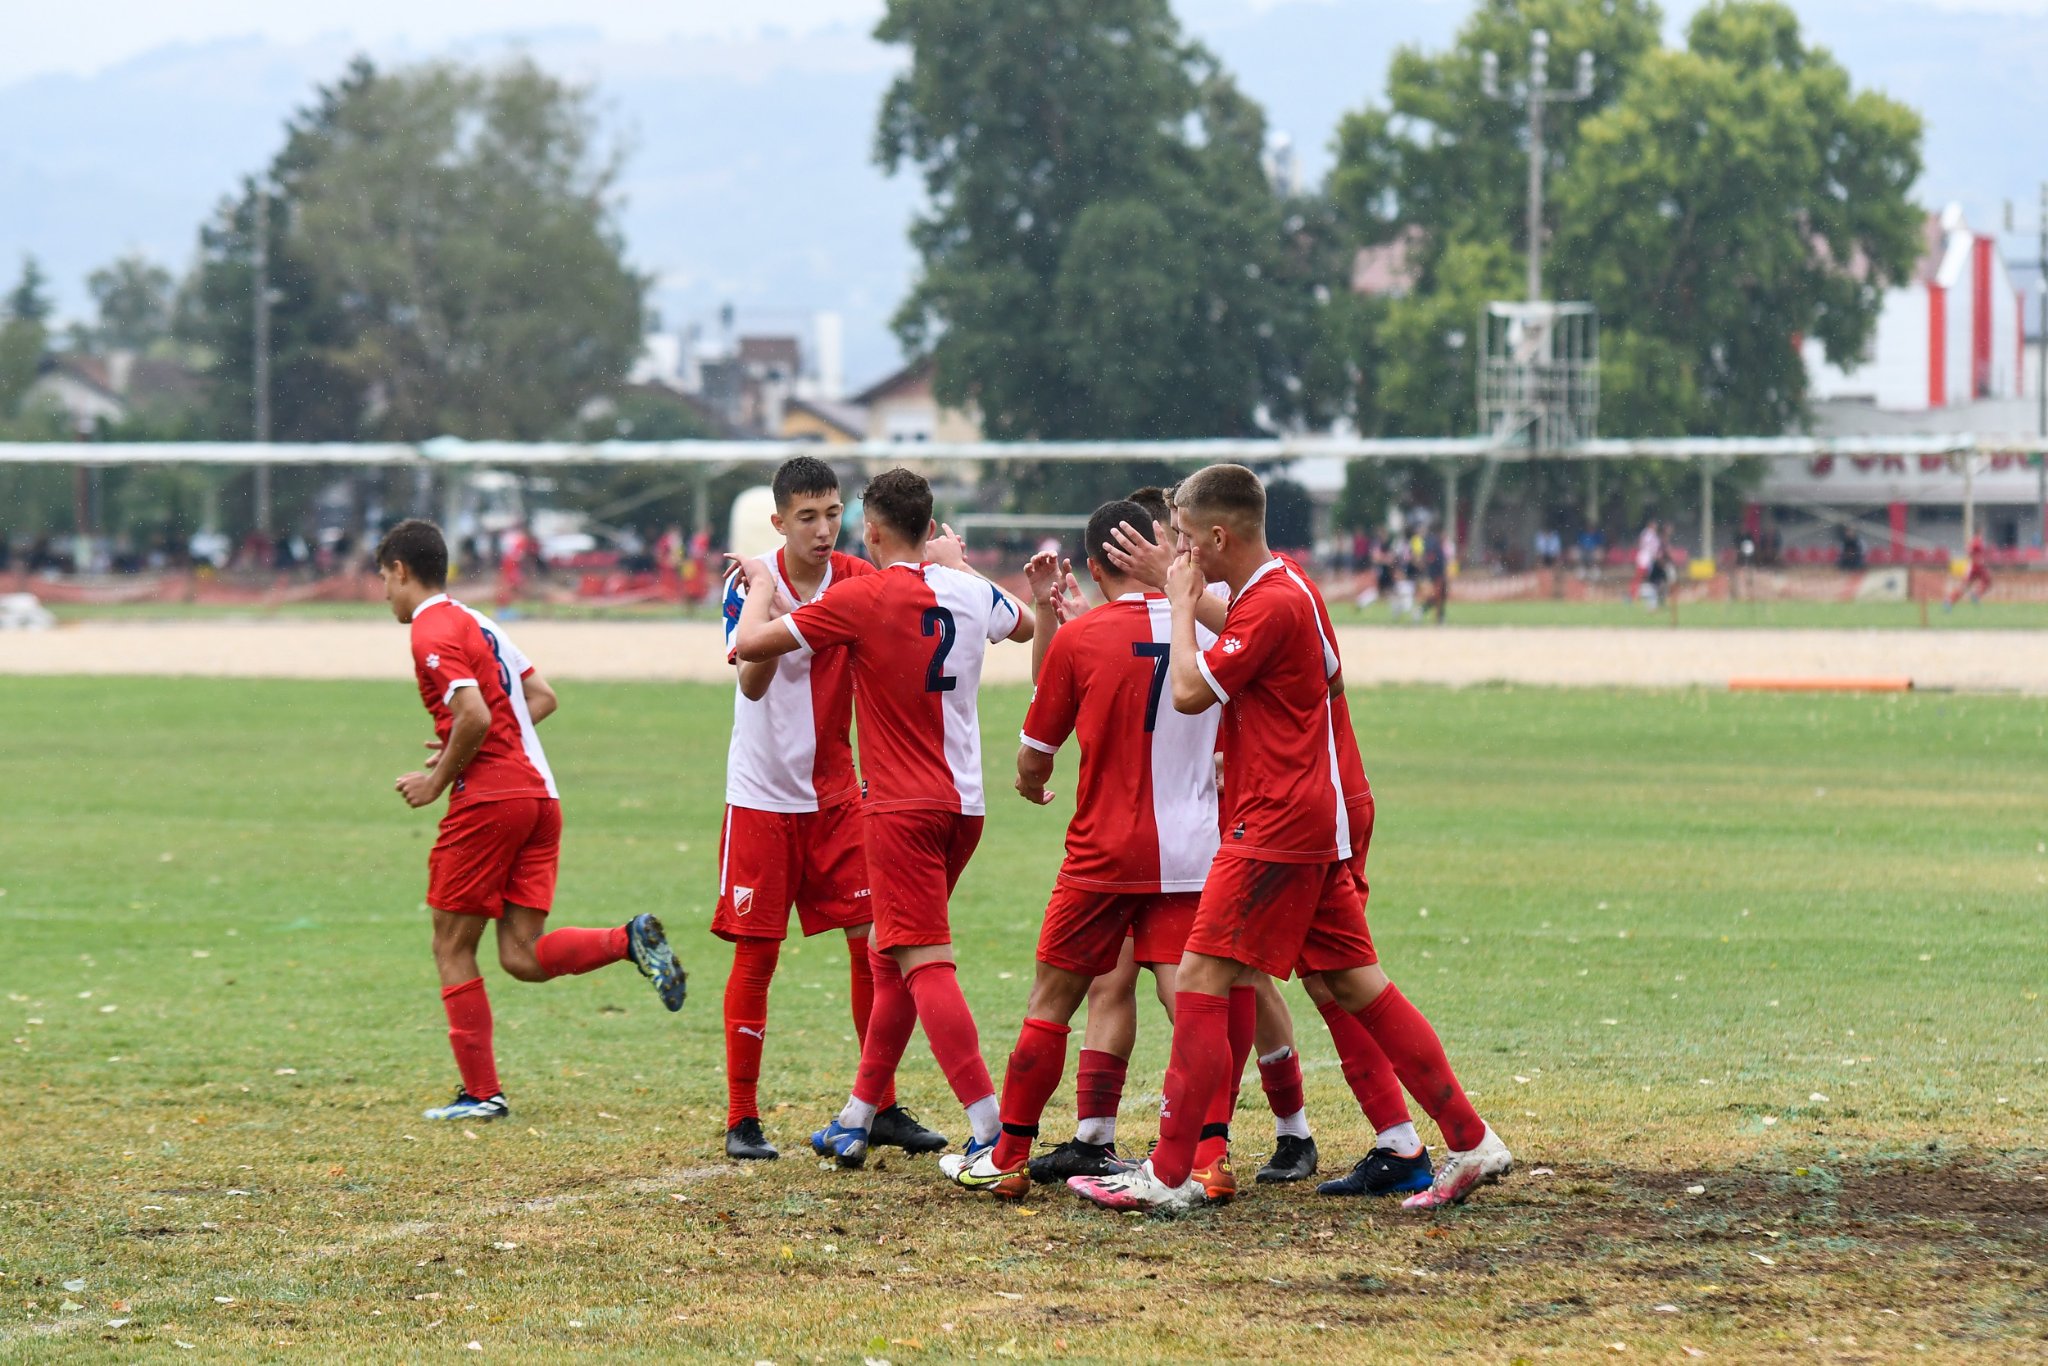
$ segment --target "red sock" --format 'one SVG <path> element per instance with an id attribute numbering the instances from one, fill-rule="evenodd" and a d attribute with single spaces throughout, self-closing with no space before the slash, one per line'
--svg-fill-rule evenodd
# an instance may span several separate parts
<path id="1" fill-rule="evenodd" d="M 1333 999 L 1318 1007 L 1326 1022 L 1341 1063 L 1345 1079 L 1376 1133 L 1412 1121 L 1394 1066 L 1361 1022 Z"/>
<path id="2" fill-rule="evenodd" d="M 728 1104 L 727 1129 L 747 1118 L 759 1118 L 757 1087 L 766 1028 L 769 988 L 779 955 L 780 941 L 770 939 L 742 939 L 736 942 L 732 969 L 726 985 L 723 1003 Z"/>
<path id="3" fill-rule="evenodd" d="M 905 983 L 916 1004 L 916 1015 L 934 1055 L 959 1102 L 965 1107 L 994 1094 L 994 1085 L 979 1049 L 978 1030 L 958 982 L 956 966 L 941 960 L 923 963 L 904 975 Z"/>
<path id="4" fill-rule="evenodd" d="M 1188 1180 L 1203 1124 L 1218 1091 L 1225 1088 L 1231 1051 L 1229 1033 L 1230 1002 L 1225 998 L 1186 991 L 1176 992 L 1175 1024 L 1169 1065 L 1165 1076 L 1158 1143 L 1151 1158 L 1156 1178 L 1175 1187 Z"/>
<path id="5" fill-rule="evenodd" d="M 893 1078 L 917 1021 L 916 1006 L 895 960 L 887 954 L 869 949 L 874 995 L 867 1031 L 863 1034 L 861 1059 L 852 1091 L 853 1098 L 881 1109 L 880 1097 L 893 1093 Z"/>
<path id="6" fill-rule="evenodd" d="M 864 1042 L 873 1005 L 874 989 L 870 956 L 866 937 L 848 941 L 850 972 L 850 995 L 853 1020 L 856 1028 L 856 1040 Z M 892 1075 L 877 1103 L 879 1109 L 887 1109 L 897 1103 Z"/>
<path id="7" fill-rule="evenodd" d="M 1298 1055 L 1292 1047 L 1288 1047 L 1283 1056 L 1270 1062 L 1262 1060 L 1259 1064 L 1262 1086 L 1274 1117 L 1283 1119 L 1305 1109 L 1303 1078 Z"/>
<path id="8" fill-rule="evenodd" d="M 1390 1061 L 1401 1082 L 1442 1130 L 1446 1143 L 1455 1151 L 1469 1151 L 1482 1141 L 1486 1128 L 1467 1098 L 1450 1066 L 1438 1037 L 1427 1020 L 1391 983 L 1357 1017 Z"/>
<path id="9" fill-rule="evenodd" d="M 1084 1048 L 1079 1052 L 1076 1087 L 1077 1120 L 1106 1119 L 1113 1121 L 1117 1116 L 1128 1067 L 1127 1060 L 1105 1051 Z"/>
<path id="10" fill-rule="evenodd" d="M 996 1167 L 1007 1169 L 1027 1159 L 1045 1107 L 1058 1086 L 1063 1070 L 1070 1027 L 1028 1017 L 1024 1022 L 1015 1048 L 1010 1056 L 1001 1094 L 1001 1118 L 1003 1129 L 992 1157 Z"/>
<path id="11" fill-rule="evenodd" d="M 534 954 L 542 969 L 550 978 L 586 973 L 625 959 L 629 952 L 629 935 L 625 925 L 606 929 L 566 927 L 547 932 L 534 941 Z"/>
<path id="12" fill-rule="evenodd" d="M 1229 1126 L 1234 1113 L 1244 1070 L 1254 1044 L 1256 1023 L 1256 994 L 1250 986 L 1232 987 L 1229 997 L 1227 1033 L 1230 1069 L 1212 1100 L 1194 1156 L 1194 1167 L 1205 1168 L 1227 1157 L 1229 1144 Z"/>
<path id="13" fill-rule="evenodd" d="M 449 1024 L 449 1037 L 465 1092 L 478 1099 L 489 1099 L 502 1093 L 496 1072 L 492 1038 L 492 1016 L 483 980 L 479 977 L 466 982 L 441 988 L 441 996 Z"/>

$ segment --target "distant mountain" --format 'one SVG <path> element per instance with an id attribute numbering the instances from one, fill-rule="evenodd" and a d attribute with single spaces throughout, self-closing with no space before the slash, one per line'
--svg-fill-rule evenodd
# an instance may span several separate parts
<path id="1" fill-rule="evenodd" d="M 886 179 L 870 159 L 875 108 L 902 55 L 849 28 L 726 40 L 612 43 L 593 30 L 560 28 L 481 37 L 431 52 L 396 44 L 370 45 L 373 57 L 391 64 L 438 54 L 479 61 L 517 50 L 596 87 L 611 125 L 630 140 L 624 220 L 634 261 L 660 277 L 656 302 L 669 326 L 710 322 L 729 300 L 745 329 L 800 328 L 814 309 L 845 314 L 848 376 L 856 385 L 890 370 L 899 358 L 886 322 L 915 270 L 903 233 L 920 193 L 914 178 Z M 263 165 L 278 144 L 280 123 L 360 49 L 346 33 L 295 45 L 246 40 L 167 46 L 89 77 L 43 76 L 0 87 L 0 281 L 11 278 L 17 254 L 33 250 L 57 282 L 63 311 L 83 314 L 85 273 L 134 247 L 182 270 L 192 256 L 198 226 L 242 175 Z M 1994 226 L 2002 199 L 2020 199 L 2029 218 L 2048 153 L 2048 21 L 1940 8 L 1902 0 L 1800 0 L 1808 34 L 1836 50 L 1860 85 L 1882 89 L 1922 109 L 1929 121 L 1922 195 L 1931 206 L 1959 199 L 1975 224 Z M 1181 0 L 1181 15 L 1295 142 L 1311 179 L 1328 170 L 1330 138 L 1342 113 L 1378 96 L 1389 56 L 1400 43 L 1442 46 L 1468 11 L 1463 3 L 1280 2 L 1260 9 L 1241 0 Z"/>

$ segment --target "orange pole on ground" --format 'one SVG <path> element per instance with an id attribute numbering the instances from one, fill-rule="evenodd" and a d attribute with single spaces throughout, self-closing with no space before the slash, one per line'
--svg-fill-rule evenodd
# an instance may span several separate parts
<path id="1" fill-rule="evenodd" d="M 1911 691 L 1914 683 L 1908 678 L 1732 678 L 1728 685 L 1730 692 L 1876 692 L 1891 693 Z"/>

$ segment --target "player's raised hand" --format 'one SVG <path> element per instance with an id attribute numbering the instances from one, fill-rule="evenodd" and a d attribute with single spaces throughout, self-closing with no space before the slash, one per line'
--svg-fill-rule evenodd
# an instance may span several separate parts
<path id="1" fill-rule="evenodd" d="M 941 523 L 941 534 L 930 539 L 927 544 L 926 555 L 931 562 L 950 568 L 963 571 L 967 569 L 964 538 L 955 533 L 949 524 Z"/>
<path id="2" fill-rule="evenodd" d="M 395 789 L 412 808 L 419 808 L 430 804 L 440 797 L 440 790 L 431 774 L 420 772 L 410 772 L 399 777 L 395 782 Z"/>
<path id="3" fill-rule="evenodd" d="M 1153 588 L 1164 588 L 1173 555 L 1163 528 L 1155 521 L 1153 528 L 1157 541 L 1148 541 L 1127 521 L 1113 529 L 1104 550 L 1113 565 L 1121 572 Z"/>
<path id="4" fill-rule="evenodd" d="M 1071 561 L 1062 561 L 1062 578 L 1054 587 L 1053 605 L 1057 621 L 1063 625 L 1077 618 L 1089 610 L 1090 606 L 1072 572 Z"/>
<path id="5" fill-rule="evenodd" d="M 1200 569 L 1195 565 L 1192 555 L 1186 552 L 1173 556 L 1165 581 L 1165 592 L 1172 606 L 1193 608 L 1206 590 L 1206 581 Z"/>
<path id="6" fill-rule="evenodd" d="M 1045 806 L 1055 800 L 1056 794 L 1046 788 L 1042 782 L 1032 784 L 1020 773 L 1013 783 L 1015 790 L 1028 801 L 1036 805 Z"/>
<path id="7" fill-rule="evenodd" d="M 1024 564 L 1023 570 L 1033 605 L 1037 607 L 1054 606 L 1060 587 L 1060 564 L 1055 552 L 1041 551 L 1031 556 Z"/>

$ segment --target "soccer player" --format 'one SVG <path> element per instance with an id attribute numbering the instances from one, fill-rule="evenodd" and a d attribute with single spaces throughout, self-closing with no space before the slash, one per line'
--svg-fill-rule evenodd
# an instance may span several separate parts
<path id="1" fill-rule="evenodd" d="M 866 1035 L 873 995 L 867 940 L 872 919 L 856 777 L 849 734 L 853 701 L 852 669 L 847 650 L 838 648 L 739 665 L 727 774 L 727 810 L 720 845 L 719 895 L 711 932 L 735 945 L 724 1000 L 728 1105 L 725 1153 L 738 1160 L 773 1160 L 780 1155 L 762 1132 L 757 1095 L 771 982 L 794 902 L 805 936 L 841 929 L 849 951 L 851 1009 L 858 1039 Z M 801 456 L 784 463 L 773 476 L 773 526 L 785 543 L 766 562 L 777 614 L 816 600 L 835 586 L 876 572 L 866 561 L 836 551 L 844 509 L 836 472 L 816 457 Z M 870 1133 L 870 1144 L 926 1153 L 943 1149 L 948 1140 L 917 1123 L 889 1090 L 884 1093 Z M 735 638 L 747 593 L 745 574 L 737 567 L 727 580 L 724 615 L 728 662 L 735 662 Z"/>
<path id="2" fill-rule="evenodd" d="M 1973 603 L 1980 603 L 1992 584 L 1986 561 L 1986 544 L 1981 533 L 1972 536 L 1967 547 L 1967 575 L 1952 587 L 1945 596 L 1944 611 L 1952 610 L 1958 601 L 1967 594 Z"/>
<path id="3" fill-rule="evenodd" d="M 429 1120 L 489 1121 L 511 1113 L 496 1073 L 491 1013 L 475 952 L 487 922 L 496 921 L 499 962 L 517 980 L 537 982 L 588 972 L 630 957 L 672 1012 L 683 1005 L 686 981 L 655 915 L 642 913 L 616 929 L 564 928 L 542 932 L 553 901 L 562 824 L 557 791 L 535 728 L 558 708 L 558 696 L 494 622 L 445 594 L 449 553 L 441 530 L 429 521 L 405 520 L 383 537 L 375 558 L 393 614 L 409 627 L 420 695 L 434 723 L 433 768 L 401 775 L 394 786 L 410 807 L 423 808 L 449 793 L 448 808 L 429 858 L 428 904 L 432 914 L 433 948 L 461 1084 L 452 1103 L 424 1112 Z"/>
<path id="4" fill-rule="evenodd" d="M 1164 704 L 1171 620 L 1164 597 L 1110 568 L 1103 546 L 1119 524 L 1149 525 L 1150 517 L 1135 503 L 1115 500 L 1094 511 L 1086 531 L 1087 567 L 1107 602 L 1060 629 L 1051 641 L 1023 728 L 1015 788 L 1028 802 L 1047 805 L 1055 754 L 1071 734 L 1082 745 L 1075 811 L 1068 830 L 1065 856 L 1043 923 L 1026 1017 L 1008 1065 L 1001 1100 L 1002 1132 L 994 1147 L 974 1157 L 942 1157 L 940 1169 L 960 1186 L 1014 1201 L 1027 1195 L 1032 1183 L 1029 1161 L 1040 1118 L 1063 1073 L 1070 1022 L 1094 978 L 1115 968 L 1128 934 L 1136 961 L 1157 967 L 1178 962 L 1202 884 L 1218 844 L 1214 763 L 1217 710 L 1187 716 Z"/>
<path id="5" fill-rule="evenodd" d="M 1354 1014 L 1388 1058 L 1403 1084 L 1442 1126 L 1451 1151 L 1430 1188 L 1404 1202 L 1415 1209 L 1454 1203 L 1512 1166 L 1511 1154 L 1465 1099 L 1433 1030 L 1379 968 L 1350 869 L 1350 833 L 1336 766 L 1330 700 L 1335 689 L 1312 595 L 1272 554 L 1264 539 L 1265 495 L 1255 475 L 1240 466 L 1218 465 L 1201 470 L 1178 489 L 1174 502 L 1180 548 L 1166 587 L 1173 624 L 1168 684 L 1175 709 L 1192 715 L 1220 702 L 1227 802 L 1221 848 L 1205 885 L 1178 976 L 1173 1048 L 1163 1091 L 1159 1144 L 1146 1162 L 1125 1174 L 1070 1178 L 1069 1186 L 1090 1202 L 1114 1209 L 1184 1209 L 1208 1200 L 1202 1183 L 1192 1178 L 1202 1128 L 1230 1078 L 1229 991 L 1251 974 L 1321 973 L 1338 1005 Z M 1197 648 L 1195 607 L 1211 579 L 1229 584 L 1232 596 L 1224 631 L 1207 651 Z"/>
<path id="6" fill-rule="evenodd" d="M 859 770 L 864 784 L 863 831 L 874 924 L 869 939 L 874 999 L 858 1072 L 847 1106 L 811 1139 L 814 1150 L 848 1168 L 863 1166 L 872 1143 L 872 1126 L 914 1027 L 920 1025 L 971 1126 L 970 1157 L 994 1145 L 999 1109 L 971 1013 L 958 984 L 948 918 L 948 898 L 980 839 L 985 808 L 981 767 L 977 691 L 987 644 L 1006 639 L 1030 641 L 1035 624 L 1014 599 L 966 570 L 926 560 L 927 549 L 956 559 L 958 539 L 934 537 L 931 488 L 921 476 L 898 468 L 873 478 L 864 490 L 865 544 L 881 572 L 847 581 L 783 617 L 772 617 L 773 586 L 765 563 L 747 563 L 749 589 L 736 634 L 737 658 L 751 662 L 845 646 L 851 660 L 860 737 Z"/>

